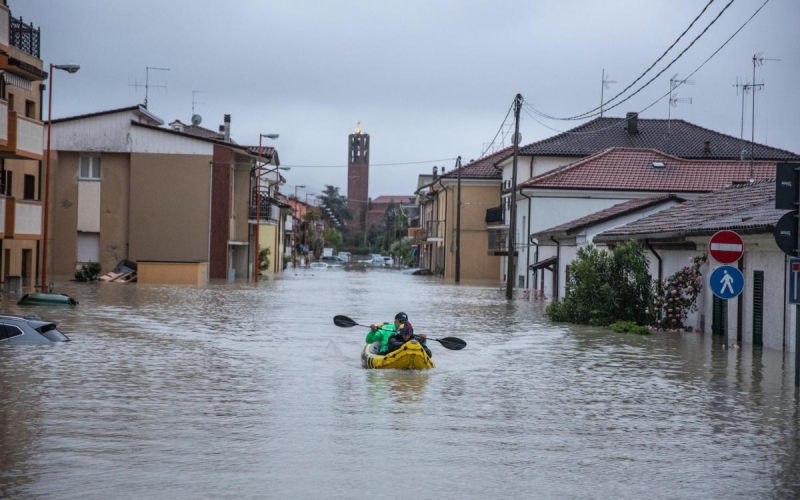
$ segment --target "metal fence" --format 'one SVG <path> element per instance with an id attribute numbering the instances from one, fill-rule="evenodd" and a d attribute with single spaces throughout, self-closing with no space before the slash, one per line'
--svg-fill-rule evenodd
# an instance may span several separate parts
<path id="1" fill-rule="evenodd" d="M 9 41 L 10 45 L 22 51 L 39 59 L 40 57 L 40 28 L 34 28 L 33 24 L 26 25 L 21 17 L 18 19 L 11 16 L 10 23 L 10 34 Z"/>

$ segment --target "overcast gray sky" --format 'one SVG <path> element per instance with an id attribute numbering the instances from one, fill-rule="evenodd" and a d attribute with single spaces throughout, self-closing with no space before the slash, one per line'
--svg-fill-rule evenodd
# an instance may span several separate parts
<path id="1" fill-rule="evenodd" d="M 453 166 L 453 161 L 427 161 L 461 156 L 466 160 L 477 158 L 496 134 L 516 92 L 545 113 L 567 117 L 599 106 L 602 69 L 614 80 L 605 97 L 616 94 L 654 62 L 702 10 L 708 0 L 412 0 L 288 1 L 234 0 L 8 0 L 13 15 L 42 27 L 42 58 L 46 64 L 81 64 L 79 74 L 55 74 L 53 117 L 60 117 L 133 105 L 145 99 L 128 84 L 144 82 L 146 66 L 170 68 L 170 72 L 151 72 L 150 83 L 167 87 L 150 89 L 149 109 L 166 121 L 190 121 L 193 90 L 206 92 L 197 96 L 196 112 L 203 116 L 203 125 L 216 130 L 226 113 L 232 114 L 232 135 L 238 143 L 257 143 L 259 133 L 281 133 L 275 144 L 285 165 L 346 165 L 347 136 L 360 120 L 371 137 L 371 164 L 426 161 L 420 165 L 374 166 L 370 172 L 370 197 L 411 193 L 416 187 L 418 173 L 429 173 L 433 165 Z M 757 70 L 757 81 L 766 85 L 756 98 L 756 141 L 800 153 L 800 28 L 800 0 L 773 0 L 716 56 L 693 77 L 697 84 L 677 90 L 680 97 L 694 100 L 672 109 L 672 116 L 739 137 L 742 101 L 734 86 L 737 77 L 752 79 L 752 55 L 759 52 L 780 62 L 766 61 Z M 710 29 L 680 60 L 646 89 L 605 116 L 618 116 L 645 108 L 667 91 L 672 74 L 689 75 L 757 10 L 764 0 L 736 0 Z M 346 168 L 297 168 L 285 173 L 290 193 L 296 184 L 318 193 L 326 183 L 336 185 L 346 194 Z M 730 0 L 716 0 L 695 26 L 655 70 L 660 70 L 714 18 Z M 521 129 L 525 144 L 556 134 L 523 113 Z M 667 118 L 668 106 L 666 99 L 642 114 L 643 118 Z M 581 123 L 549 120 L 544 124 L 561 131 Z M 750 105 L 748 97 L 745 137 L 750 138 Z"/>

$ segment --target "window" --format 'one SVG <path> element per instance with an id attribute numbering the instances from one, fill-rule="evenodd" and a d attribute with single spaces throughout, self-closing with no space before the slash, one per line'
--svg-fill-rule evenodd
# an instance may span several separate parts
<path id="1" fill-rule="evenodd" d="M 100 237 L 99 233 L 79 232 L 77 236 L 77 262 L 80 263 L 99 262 L 99 253 Z"/>
<path id="2" fill-rule="evenodd" d="M 15 100 L 14 98 L 14 94 L 9 92 L 8 95 L 8 107 L 9 111 L 15 111 L 15 108 L 14 104 Z"/>
<path id="3" fill-rule="evenodd" d="M 80 166 L 79 179 L 100 179 L 100 158 L 98 157 L 80 156 Z"/>
<path id="4" fill-rule="evenodd" d="M 35 175 L 25 174 L 24 177 L 24 200 L 31 200 L 35 199 Z"/>
<path id="5" fill-rule="evenodd" d="M 10 197 L 11 195 L 12 197 L 13 172 L 6 169 L 5 174 L 5 195 Z"/>
<path id="6" fill-rule="evenodd" d="M 4 324 L 0 324 L 0 340 L 4 340 L 22 335 L 24 333 L 18 327 L 11 325 Z"/>
<path id="7" fill-rule="evenodd" d="M 25 116 L 28 118 L 36 119 L 36 104 L 35 102 L 30 100 L 26 100 Z"/>

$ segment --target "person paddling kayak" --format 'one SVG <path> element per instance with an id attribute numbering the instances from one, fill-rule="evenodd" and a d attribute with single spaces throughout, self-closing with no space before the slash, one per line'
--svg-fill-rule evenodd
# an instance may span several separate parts
<path id="1" fill-rule="evenodd" d="M 394 323 L 370 324 L 370 330 L 366 337 L 366 342 L 369 343 L 380 341 L 381 345 L 379 351 L 380 354 L 386 354 L 395 350 L 414 337 L 413 327 L 409 321 L 406 313 L 400 312 L 395 317 Z M 426 347 L 425 333 L 417 336 L 426 352 L 431 356 L 431 351 Z"/>

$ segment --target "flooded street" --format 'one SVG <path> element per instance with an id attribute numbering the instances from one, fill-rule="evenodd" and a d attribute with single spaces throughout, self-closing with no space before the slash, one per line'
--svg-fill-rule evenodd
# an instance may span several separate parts
<path id="1" fill-rule="evenodd" d="M 439 278 L 410 276 L 390 271 L 289 271 L 258 284 L 221 284 L 204 287 L 61 283 L 56 289 L 80 299 L 80 307 L 21 309 L 6 297 L 2 310 L 54 319 L 73 342 L 46 347 L 0 346 L 0 498 L 238 498 L 453 498 L 800 498 L 800 430 L 791 363 L 778 352 L 744 349 L 724 350 L 712 335 L 666 334 L 639 337 L 547 323 L 540 303 L 518 300 L 508 304 L 500 287 L 446 285 Z M 367 329 L 334 327 L 332 317 L 342 313 L 361 323 L 389 321 L 402 309 L 418 331 L 435 337 L 456 336 L 469 342 L 463 351 L 450 351 L 431 341 L 437 368 L 430 372 L 363 371 L 358 357 Z"/>

